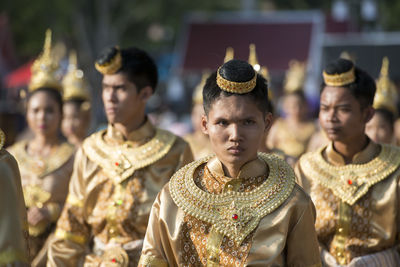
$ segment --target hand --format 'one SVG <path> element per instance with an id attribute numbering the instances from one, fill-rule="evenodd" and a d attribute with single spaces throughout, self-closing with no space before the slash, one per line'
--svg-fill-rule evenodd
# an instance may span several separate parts
<path id="1" fill-rule="evenodd" d="M 28 223 L 33 226 L 35 226 L 41 222 L 46 220 L 49 221 L 50 221 L 50 214 L 48 209 L 45 206 L 41 208 L 36 207 L 32 207 L 28 209 L 27 215 Z"/>

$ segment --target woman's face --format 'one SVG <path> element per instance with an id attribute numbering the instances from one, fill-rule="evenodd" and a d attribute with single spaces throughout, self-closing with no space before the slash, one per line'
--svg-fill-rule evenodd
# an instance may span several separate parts
<path id="1" fill-rule="evenodd" d="M 393 126 L 381 113 L 377 112 L 376 112 L 372 118 L 366 125 L 366 133 L 374 142 L 384 144 L 392 144 L 393 140 L 394 132 Z"/>
<path id="2" fill-rule="evenodd" d="M 26 114 L 28 125 L 35 135 L 42 135 L 48 137 L 53 137 L 57 135 L 59 130 L 62 116 L 61 112 L 60 105 L 50 94 L 44 91 L 40 91 L 33 94 L 30 98 L 27 104 L 27 114 Z"/>
<path id="3" fill-rule="evenodd" d="M 63 108 L 62 133 L 68 138 L 73 137 L 78 139 L 82 139 L 86 136 L 87 130 L 89 123 L 88 115 L 88 111 L 81 110 L 79 105 L 71 102 L 64 103 Z"/>

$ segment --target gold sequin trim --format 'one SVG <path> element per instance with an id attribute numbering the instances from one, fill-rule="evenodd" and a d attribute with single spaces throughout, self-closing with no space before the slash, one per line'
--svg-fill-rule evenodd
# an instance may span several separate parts
<path id="1" fill-rule="evenodd" d="M 244 82 L 236 82 L 230 81 L 224 78 L 220 75 L 220 67 L 217 72 L 217 77 L 216 81 L 218 86 L 223 90 L 231 93 L 242 94 L 248 93 L 254 89 L 256 85 L 257 76 L 256 72 L 254 76 L 250 81 Z"/>
<path id="2" fill-rule="evenodd" d="M 334 166 L 325 161 L 322 154 L 324 147 L 315 152 L 308 153 L 301 157 L 299 162 L 303 172 L 315 182 L 320 184 L 323 186 L 332 190 L 333 194 L 350 205 L 352 205 L 359 199 L 366 194 L 371 186 L 385 179 L 397 169 L 399 168 L 400 162 L 400 149 L 396 147 L 388 145 L 381 145 L 381 151 L 377 157 L 365 164 L 350 164 L 343 166 Z"/>
<path id="3" fill-rule="evenodd" d="M 339 87 L 342 86 L 352 83 L 356 80 L 354 66 L 348 71 L 343 73 L 337 74 L 329 74 L 324 71 L 323 74 L 324 81 L 326 85 L 331 86 Z"/>
<path id="4" fill-rule="evenodd" d="M 170 132 L 159 129 L 157 129 L 155 136 L 148 142 L 141 146 L 134 148 L 129 148 L 126 144 L 118 145 L 108 145 L 102 138 L 104 131 L 99 132 L 86 139 L 83 145 L 83 149 L 89 159 L 100 165 L 108 177 L 112 177 L 118 184 L 132 175 L 137 170 L 143 168 L 152 164 L 159 160 L 167 154 L 173 145 L 177 137 Z"/>
<path id="5" fill-rule="evenodd" d="M 30 173 L 34 172 L 40 178 L 44 177 L 53 172 L 62 166 L 72 157 L 76 149 L 72 145 L 66 142 L 62 143 L 59 147 L 46 158 L 37 158 L 33 157 L 26 152 L 27 141 L 21 141 L 13 145 L 10 149 L 10 153 L 15 157 L 22 172 L 26 173 Z"/>
<path id="6" fill-rule="evenodd" d="M 200 189 L 195 183 L 193 178 L 196 168 L 208 161 L 212 157 L 207 157 L 191 163 L 182 168 L 172 177 L 169 185 L 172 198 L 178 207 L 188 214 L 198 219 L 212 224 L 217 232 L 232 239 L 238 245 L 256 228 L 262 218 L 277 209 L 290 195 L 295 185 L 295 176 L 293 171 L 288 164 L 274 155 L 259 153 L 259 158 L 265 161 L 269 167 L 270 171 L 268 178 L 257 188 L 249 192 L 241 192 L 229 191 L 219 194 L 211 194 Z"/>
<path id="7" fill-rule="evenodd" d="M 5 142 L 5 136 L 4 132 L 0 129 L 0 148 L 1 150 L 4 146 Z"/>
<path id="8" fill-rule="evenodd" d="M 165 261 L 161 259 L 154 256 L 146 255 L 141 255 L 140 260 L 138 266 L 143 267 L 167 267 L 168 265 Z"/>
<path id="9" fill-rule="evenodd" d="M 77 235 L 66 231 L 61 229 L 57 229 L 55 233 L 55 236 L 58 238 L 66 240 L 69 240 L 78 244 L 84 244 L 86 243 L 86 239 L 85 237 L 81 235 Z"/>

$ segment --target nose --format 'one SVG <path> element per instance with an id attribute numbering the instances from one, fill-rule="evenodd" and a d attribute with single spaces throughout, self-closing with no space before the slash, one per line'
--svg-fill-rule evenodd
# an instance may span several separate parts
<path id="1" fill-rule="evenodd" d="M 231 124 L 229 128 L 229 141 L 234 142 L 238 142 L 242 140 L 242 137 L 240 128 L 238 124 Z"/>
<path id="2" fill-rule="evenodd" d="M 332 108 L 330 109 L 329 110 L 324 112 L 325 118 L 326 121 L 329 122 L 336 122 L 338 121 L 337 114 L 336 110 Z"/>
<path id="3" fill-rule="evenodd" d="M 106 91 L 105 89 L 103 93 L 104 95 L 104 100 L 107 102 L 113 102 L 113 103 L 117 102 L 116 91 L 117 90 L 111 89 L 106 89 Z"/>

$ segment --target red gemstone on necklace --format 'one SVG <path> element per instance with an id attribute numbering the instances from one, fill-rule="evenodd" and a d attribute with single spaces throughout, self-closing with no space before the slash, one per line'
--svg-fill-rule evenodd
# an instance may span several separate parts
<path id="1" fill-rule="evenodd" d="M 237 220 L 238 219 L 238 215 L 237 214 L 233 214 L 232 217 L 232 219 Z"/>
<path id="2" fill-rule="evenodd" d="M 352 183 L 352 180 L 349 179 L 348 182 L 349 185 L 352 185 L 353 181 Z"/>
<path id="3" fill-rule="evenodd" d="M 116 259 L 114 257 L 111 261 L 114 263 L 116 263 Z"/>
<path id="4" fill-rule="evenodd" d="M 117 162 L 114 163 L 116 164 L 114 165 L 119 166 L 119 163 Z"/>

